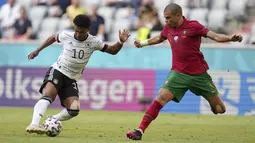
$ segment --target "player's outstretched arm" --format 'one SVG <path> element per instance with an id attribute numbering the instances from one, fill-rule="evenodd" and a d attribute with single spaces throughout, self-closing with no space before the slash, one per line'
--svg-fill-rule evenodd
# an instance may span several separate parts
<path id="1" fill-rule="evenodd" d="M 127 40 L 129 36 L 130 36 L 129 31 L 124 29 L 125 30 L 121 31 L 119 29 L 119 40 L 116 44 L 112 45 L 111 45 L 104 51 L 110 54 L 115 55 L 120 51 L 123 45 Z"/>
<path id="2" fill-rule="evenodd" d="M 217 42 L 241 42 L 243 38 L 241 35 L 235 35 L 237 34 L 230 36 L 223 34 L 219 34 L 212 31 L 209 31 L 206 36 L 213 40 Z"/>
<path id="3" fill-rule="evenodd" d="M 153 37 L 149 39 L 141 41 L 135 40 L 134 43 L 135 47 L 140 48 L 150 45 L 153 45 L 158 44 L 164 41 L 166 39 L 160 35 L 157 36 Z"/>
<path id="4" fill-rule="evenodd" d="M 28 55 L 28 59 L 30 60 L 36 58 L 34 57 L 38 56 L 39 52 L 50 45 L 57 41 L 57 35 L 53 34 L 55 35 L 50 36 L 46 41 L 44 41 L 42 45 L 34 51 Z"/>

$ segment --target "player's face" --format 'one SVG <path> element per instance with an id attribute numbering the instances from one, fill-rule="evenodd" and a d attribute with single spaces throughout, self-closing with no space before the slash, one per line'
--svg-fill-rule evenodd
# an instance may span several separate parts
<path id="1" fill-rule="evenodd" d="M 178 21 L 179 21 L 181 16 L 179 15 L 181 14 L 174 14 L 170 12 L 172 11 L 165 11 L 164 14 L 166 25 L 167 23 L 170 27 L 174 28 L 177 27 L 178 23 Z"/>
<path id="2" fill-rule="evenodd" d="M 79 27 L 75 27 L 75 38 L 80 41 L 84 41 L 87 37 L 88 31 L 88 29 Z"/>

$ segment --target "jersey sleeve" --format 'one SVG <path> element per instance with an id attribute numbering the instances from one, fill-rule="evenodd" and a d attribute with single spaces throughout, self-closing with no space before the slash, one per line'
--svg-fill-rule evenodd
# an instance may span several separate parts
<path id="1" fill-rule="evenodd" d="M 161 36 L 165 38 L 166 40 L 167 38 L 167 34 L 168 36 L 167 29 L 167 24 L 166 24 L 161 32 Z"/>
<path id="2" fill-rule="evenodd" d="M 96 45 L 95 50 L 99 50 L 103 52 L 108 48 L 108 45 L 103 42 L 102 40 L 97 37 L 95 37 L 95 41 Z"/>
<path id="3" fill-rule="evenodd" d="M 194 25 L 195 29 L 195 33 L 197 36 L 201 36 L 206 37 L 206 36 L 208 32 L 210 30 L 198 22 L 195 22 Z"/>
<path id="4" fill-rule="evenodd" d="M 67 37 L 67 33 L 64 31 L 63 31 L 57 34 L 57 42 L 63 44 L 63 42 L 67 39 L 66 35 Z"/>

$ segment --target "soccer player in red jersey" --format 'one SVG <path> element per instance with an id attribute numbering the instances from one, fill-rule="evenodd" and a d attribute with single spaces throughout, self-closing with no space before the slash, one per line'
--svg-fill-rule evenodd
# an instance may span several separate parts
<path id="1" fill-rule="evenodd" d="M 210 103 L 211 109 L 214 114 L 222 114 L 227 110 L 210 76 L 207 72 L 209 67 L 203 56 L 202 52 L 200 51 L 201 37 L 207 37 L 215 41 L 220 42 L 242 42 L 242 36 L 238 35 L 228 36 L 223 34 L 219 34 L 212 31 L 200 24 L 199 22 L 187 20 L 182 14 L 182 9 L 178 4 L 172 3 L 165 7 L 164 11 L 164 15 L 166 24 L 160 35 L 147 40 L 141 41 L 135 41 L 134 43 L 137 48 L 141 48 L 148 45 L 152 45 L 160 43 L 167 39 L 171 45 L 172 53 L 172 66 L 171 71 L 166 81 L 162 86 L 156 98 L 147 110 L 138 128 L 132 132 L 130 131 L 126 134 L 129 139 L 136 140 L 142 140 L 142 135 L 151 122 L 155 120 L 163 106 L 172 100 L 179 103 L 188 89 L 195 94 L 203 97 Z"/>

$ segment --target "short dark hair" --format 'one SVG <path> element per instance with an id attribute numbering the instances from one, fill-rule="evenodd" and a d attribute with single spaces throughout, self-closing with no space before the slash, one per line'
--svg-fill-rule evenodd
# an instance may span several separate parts
<path id="1" fill-rule="evenodd" d="M 77 15 L 74 19 L 73 22 L 77 27 L 86 28 L 88 29 L 91 25 L 91 21 L 89 17 L 88 16 L 83 14 L 81 14 Z"/>
<path id="2" fill-rule="evenodd" d="M 164 12 L 166 11 L 170 11 L 174 14 L 181 13 L 182 15 L 182 9 L 180 5 L 179 7 L 179 5 L 175 3 L 171 3 L 169 4 L 165 7 Z"/>

